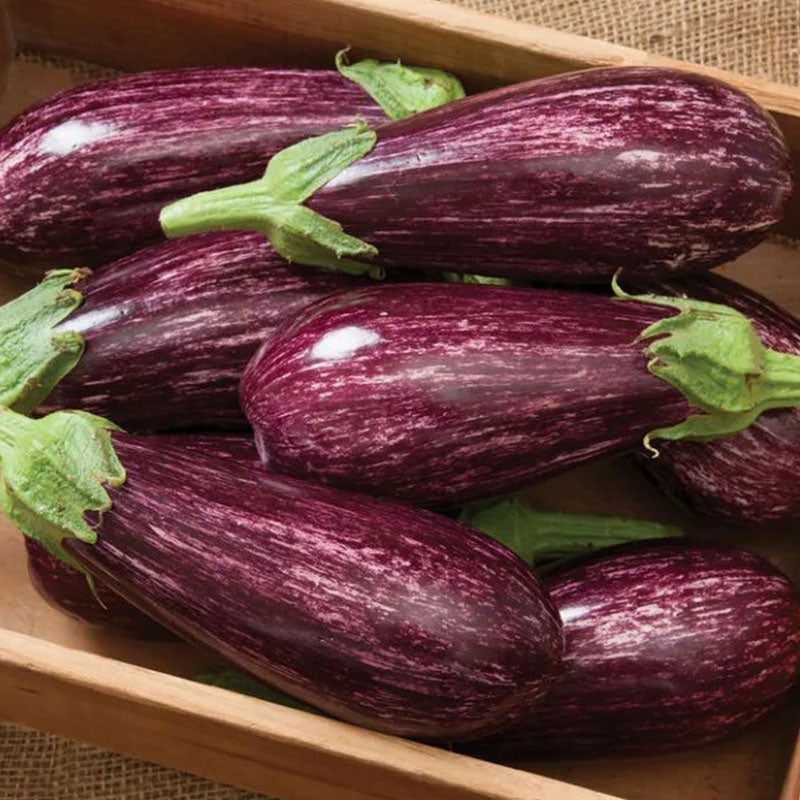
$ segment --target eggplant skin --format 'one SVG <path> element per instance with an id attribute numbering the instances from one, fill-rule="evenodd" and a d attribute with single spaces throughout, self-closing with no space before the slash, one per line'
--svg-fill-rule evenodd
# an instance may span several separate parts
<path id="1" fill-rule="evenodd" d="M 96 581 L 93 592 L 84 574 L 60 561 L 35 540 L 25 537 L 29 578 L 34 587 L 43 599 L 54 608 L 86 624 L 136 638 L 147 639 L 163 639 L 172 637 L 167 630 L 103 584 Z M 257 453 L 250 437 L 237 435 L 188 435 L 160 436 L 157 443 L 177 445 L 207 456 L 211 453 L 220 458 L 231 459 L 244 465 L 251 465 L 258 462 Z"/>
<path id="2" fill-rule="evenodd" d="M 171 634 L 114 592 L 101 584 L 96 584 L 93 592 L 85 575 L 60 561 L 34 540 L 26 538 L 28 571 L 31 582 L 39 594 L 48 604 L 71 617 L 91 626 L 139 639 L 158 639 L 169 638 Z"/>
<path id="3" fill-rule="evenodd" d="M 24 111 L 0 133 L 0 255 L 7 261 L 45 267 L 93 266 L 132 251 L 162 237 L 157 217 L 162 206 L 187 194 L 260 177 L 270 156 L 293 142 L 349 124 L 359 117 L 374 125 L 386 120 L 381 110 L 362 89 L 333 71 L 218 67 L 145 72 L 107 79 L 63 91 Z"/>
<path id="4" fill-rule="evenodd" d="M 800 473 L 800 409 L 787 408 L 767 411 L 742 432 L 713 441 L 658 442 L 659 458 L 651 459 L 642 454 L 640 462 L 667 493 L 699 515 L 737 525 L 776 523 L 800 519 L 800 484 L 796 478 Z M 694 298 L 728 305 L 748 315 L 764 345 L 778 351 L 800 355 L 800 322 L 764 297 L 742 285 L 718 275 L 710 274 L 660 284 L 654 288 L 660 294 L 685 294 Z"/>
<path id="5" fill-rule="evenodd" d="M 56 332 L 78 331 L 86 338 L 86 349 L 78 364 L 54 389 L 39 410 L 78 409 L 104 416 L 131 431 L 153 431 L 197 428 L 245 429 L 246 421 L 239 405 L 237 389 L 241 372 L 258 347 L 277 325 L 323 295 L 363 285 L 364 280 L 287 264 L 258 233 L 227 233 L 200 235 L 157 244 L 98 269 L 77 287 L 83 294 L 83 305 L 56 327 Z"/>
<path id="6" fill-rule="evenodd" d="M 478 754 L 510 758 L 549 756 L 602 756 L 614 754 L 645 754 L 696 747 L 737 732 L 770 711 L 793 685 L 800 673 L 800 606 L 795 589 L 787 577 L 759 556 L 736 548 L 676 542 L 626 544 L 549 575 L 544 582 L 563 620 L 566 642 L 563 672 L 542 704 L 509 730 L 474 745 Z"/>
<path id="7" fill-rule="evenodd" d="M 95 545 L 67 539 L 63 545 L 94 576 L 180 636 L 204 646 L 265 682 L 340 718 L 386 732 L 432 739 L 462 739 L 499 729 L 524 713 L 546 692 L 559 669 L 563 642 L 560 622 L 535 573 L 511 551 L 478 531 L 422 510 L 293 479 L 217 458 L 210 444 L 207 455 L 145 437 L 114 432 L 113 445 L 128 474 L 125 485 L 110 491 L 113 506 L 102 516 Z"/>
<path id="8" fill-rule="evenodd" d="M 316 193 L 308 205 L 379 249 L 376 262 L 388 267 L 425 267 L 565 283 L 605 283 L 621 267 L 626 278 L 652 278 L 709 269 L 753 247 L 780 218 L 793 186 L 786 144 L 771 118 L 750 99 L 733 88 L 708 78 L 672 69 L 629 67 L 589 70 L 537 80 L 477 95 L 378 129 L 378 142 L 372 151 Z"/>
<path id="9" fill-rule="evenodd" d="M 351 489 L 431 506 L 444 506 L 504 493 L 597 456 L 636 448 L 649 430 L 681 422 L 690 412 L 682 393 L 648 372 L 647 359 L 636 337 L 651 323 L 675 311 L 591 294 L 489 286 L 423 283 L 371 286 L 318 301 L 277 331 L 247 365 L 240 387 L 242 406 L 253 428 L 261 457 L 274 470 Z"/>

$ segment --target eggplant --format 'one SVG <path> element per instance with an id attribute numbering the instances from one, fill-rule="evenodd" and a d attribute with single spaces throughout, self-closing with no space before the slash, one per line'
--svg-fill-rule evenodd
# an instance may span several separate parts
<path id="1" fill-rule="evenodd" d="M 756 554 L 730 547 L 666 541 L 621 545 L 547 576 L 544 582 L 562 618 L 566 637 L 565 668 L 543 702 L 510 729 L 473 745 L 476 754 L 515 759 L 543 756 L 604 756 L 614 754 L 645 754 L 696 747 L 735 733 L 766 714 L 784 697 L 800 675 L 800 606 L 795 588 L 784 574 Z"/>
<path id="2" fill-rule="evenodd" d="M 282 320 L 329 293 L 362 285 L 359 279 L 286 264 L 260 236 L 249 232 L 205 235 L 154 245 L 90 273 L 85 270 L 54 270 L 33 290 L 0 308 L 0 338 L 4 344 L 0 359 L 0 402 L 27 414 L 43 403 L 42 412 L 73 407 L 111 417 L 126 429 L 139 431 L 190 428 L 243 428 L 247 425 L 238 403 L 237 388 L 241 372 L 262 341 Z"/>
<path id="3" fill-rule="evenodd" d="M 102 584 L 91 584 L 84 573 L 60 561 L 43 546 L 32 539 L 26 539 L 28 573 L 32 584 L 39 594 L 48 604 L 67 615 L 88 625 L 135 638 L 148 639 L 161 639 L 171 637 L 168 631 Z"/>
<path id="4" fill-rule="evenodd" d="M 616 452 L 632 451 L 656 439 L 725 435 L 752 422 L 765 404 L 800 404 L 800 359 L 763 348 L 747 319 L 726 306 L 648 295 L 625 299 L 582 293 L 472 285 L 423 283 L 371 286 L 319 300 L 274 333 L 247 365 L 240 387 L 242 406 L 253 427 L 261 458 L 274 470 L 423 505 L 442 507 L 507 492 L 590 459 Z M 784 382 L 776 388 L 771 381 L 777 368 Z"/>
<path id="5" fill-rule="evenodd" d="M 171 634 L 164 628 L 103 584 L 88 579 L 85 573 L 68 565 L 49 552 L 43 545 L 32 539 L 25 538 L 28 572 L 33 585 L 47 603 L 71 617 L 90 625 L 136 638 L 159 639 L 169 638 Z M 202 454 L 212 447 L 217 457 L 228 458 L 244 465 L 257 463 L 257 455 L 252 441 L 249 436 L 195 435 L 161 436 L 157 442 L 178 445 L 184 450 L 194 450 Z"/>
<path id="6" fill-rule="evenodd" d="M 394 118 L 463 95 L 459 81 L 443 73 L 369 61 L 349 67 L 348 77 L 330 70 L 218 67 L 145 72 L 106 79 L 65 90 L 24 111 L 0 133 L 0 256 L 13 263 L 64 267 L 95 266 L 161 238 L 158 216 L 161 206 L 188 193 L 258 177 L 268 157 L 299 139 L 332 130 L 359 118 L 376 125 L 387 119 L 384 111 Z"/>
<path id="7" fill-rule="evenodd" d="M 773 120 L 744 93 L 711 78 L 665 68 L 625 67 L 589 70 L 541 79 L 478 95 L 376 129 L 357 127 L 297 143 L 273 158 L 261 180 L 192 195 L 165 208 L 160 217 L 168 237 L 223 228 L 260 229 L 290 261 L 330 267 L 375 264 L 385 267 L 426 268 L 564 283 L 606 283 L 620 267 L 627 279 L 647 279 L 709 269 L 753 247 L 779 219 L 793 187 L 787 146 Z"/>
<path id="8" fill-rule="evenodd" d="M 421 510 L 293 479 L 219 457 L 210 443 L 204 453 L 113 429 L 107 420 L 82 412 L 58 412 L 35 420 L 0 407 L 0 461 L 4 482 L 0 505 L 12 523 L 69 563 L 78 566 L 180 636 L 205 647 L 276 688 L 340 718 L 382 731 L 426 738 L 463 739 L 499 729 L 524 713 L 547 691 L 560 666 L 563 643 L 560 623 L 536 576 L 516 555 L 496 541 L 457 522 Z"/>
<path id="9" fill-rule="evenodd" d="M 785 522 L 800 519 L 800 487 L 796 478 L 800 472 L 800 411 L 794 407 L 767 411 L 745 430 L 728 437 L 712 441 L 663 442 L 657 458 L 643 456 L 640 461 L 661 487 L 676 500 L 700 515 L 737 525 Z M 717 274 L 661 284 L 657 288 L 665 294 L 686 295 L 732 306 L 748 317 L 764 343 L 771 348 L 800 356 L 800 322 L 761 295 Z"/>

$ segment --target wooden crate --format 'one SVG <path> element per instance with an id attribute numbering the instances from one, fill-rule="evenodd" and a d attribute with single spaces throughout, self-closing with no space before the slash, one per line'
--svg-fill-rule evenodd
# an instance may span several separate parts
<path id="1" fill-rule="evenodd" d="M 598 800 L 612 796 L 633 800 L 798 800 L 800 796 L 800 748 L 792 755 L 797 737 L 799 694 L 752 729 L 731 740 L 690 753 L 647 758 L 586 761 L 537 761 L 512 768 L 476 760 L 189 682 L 185 678 L 208 665 L 208 658 L 182 643 L 140 643 L 89 630 L 44 605 L 27 581 L 21 537 L 0 521 L 0 717 L 291 800 Z M 333 50 L 350 43 L 359 53 L 445 67 L 461 75 L 473 88 L 600 64 L 676 63 L 626 48 L 473 13 L 430 0 L 20 0 L 9 9 L 19 46 L 127 69 L 199 63 L 278 63 L 330 65 Z M 761 551 L 800 582 L 800 553 L 793 529 L 735 532 L 699 524 L 663 498 L 625 458 L 585 467 L 536 486 L 529 494 L 540 507 L 633 514 L 677 522 L 707 538 L 733 540 Z M 800 314 L 800 248 L 773 240 L 722 270 Z M 17 61 L 0 107 L 0 122 L 39 98 L 84 79 L 70 69 Z M 800 90 L 701 68 L 745 89 L 776 114 L 796 153 L 800 153 Z M 0 302 L 25 288 L 22 281 L 0 274 Z M 800 205 L 788 216 L 786 229 L 800 234 Z"/>

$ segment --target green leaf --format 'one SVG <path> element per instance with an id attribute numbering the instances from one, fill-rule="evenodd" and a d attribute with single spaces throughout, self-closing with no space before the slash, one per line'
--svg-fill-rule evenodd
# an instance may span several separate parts
<path id="1" fill-rule="evenodd" d="M 459 80 L 449 73 L 434 69 L 404 66 L 400 63 L 382 63 L 370 58 L 350 65 L 345 62 L 346 48 L 336 54 L 336 67 L 343 76 L 361 86 L 376 102 L 391 120 L 399 120 L 420 112 L 444 105 L 465 96 L 464 90 Z"/>
<path id="2" fill-rule="evenodd" d="M 8 518 L 25 534 L 38 541 L 62 561 L 76 568 L 81 569 L 62 547 L 63 538 L 71 537 L 93 544 L 98 536 L 85 517 L 88 511 L 100 516 L 112 506 L 107 489 L 123 484 L 127 475 L 113 448 L 110 432 L 119 429 L 105 419 L 80 411 L 56 412 L 39 419 L 30 419 L 0 405 L 0 505 Z"/>
<path id="3" fill-rule="evenodd" d="M 351 164 L 371 151 L 377 140 L 376 133 L 364 123 L 357 123 L 343 129 L 303 140 L 278 152 L 269 161 L 259 190 L 269 197 L 271 203 L 302 203 Z"/>
<path id="4" fill-rule="evenodd" d="M 272 208 L 270 222 L 265 228 L 275 249 L 289 261 L 357 275 L 365 275 L 378 279 L 385 277 L 382 268 L 357 260 L 373 258 L 378 253 L 377 249 L 363 241 L 344 233 L 340 225 L 304 206 L 286 204 Z"/>
<path id="5" fill-rule="evenodd" d="M 70 287 L 81 282 L 91 273 L 85 269 L 49 271 L 39 284 L 25 293 L 0 307 L 0 403 L 22 413 L 30 413 L 47 397 L 60 380 L 74 368 L 84 352 L 85 340 L 79 333 L 70 331 L 56 332 L 56 326 L 78 308 L 82 301 L 82 293 Z"/>

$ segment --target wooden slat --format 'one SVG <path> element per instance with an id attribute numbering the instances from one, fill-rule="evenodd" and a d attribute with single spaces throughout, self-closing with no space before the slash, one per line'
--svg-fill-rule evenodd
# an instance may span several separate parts
<path id="1" fill-rule="evenodd" d="M 275 793 L 288 800 L 403 800 L 426 798 L 438 800 L 614 800 L 610 796 L 543 777 L 369 731 L 349 725 L 58 645 L 0 628 L 0 719 L 46 728 L 60 735 L 99 744 L 106 748 L 220 780 L 254 791 Z"/>
<path id="2" fill-rule="evenodd" d="M 683 67 L 721 78 L 742 88 L 771 110 L 800 116 L 800 93 L 798 89 L 713 68 L 694 65 L 626 47 L 477 12 L 435 0 L 189 0 L 103 0 L 11 0 L 12 12 L 18 43 L 125 68 L 236 60 L 243 62 L 268 63 L 285 60 L 285 49 L 271 50 L 263 45 L 283 44 L 304 61 L 331 63 L 332 50 L 347 44 L 374 55 L 436 65 L 483 84 L 509 82 L 591 66 L 648 64 Z"/>
<path id="3" fill-rule="evenodd" d="M 798 738 L 788 773 L 785 780 L 783 789 L 780 800 L 800 800 L 800 736 Z"/>

